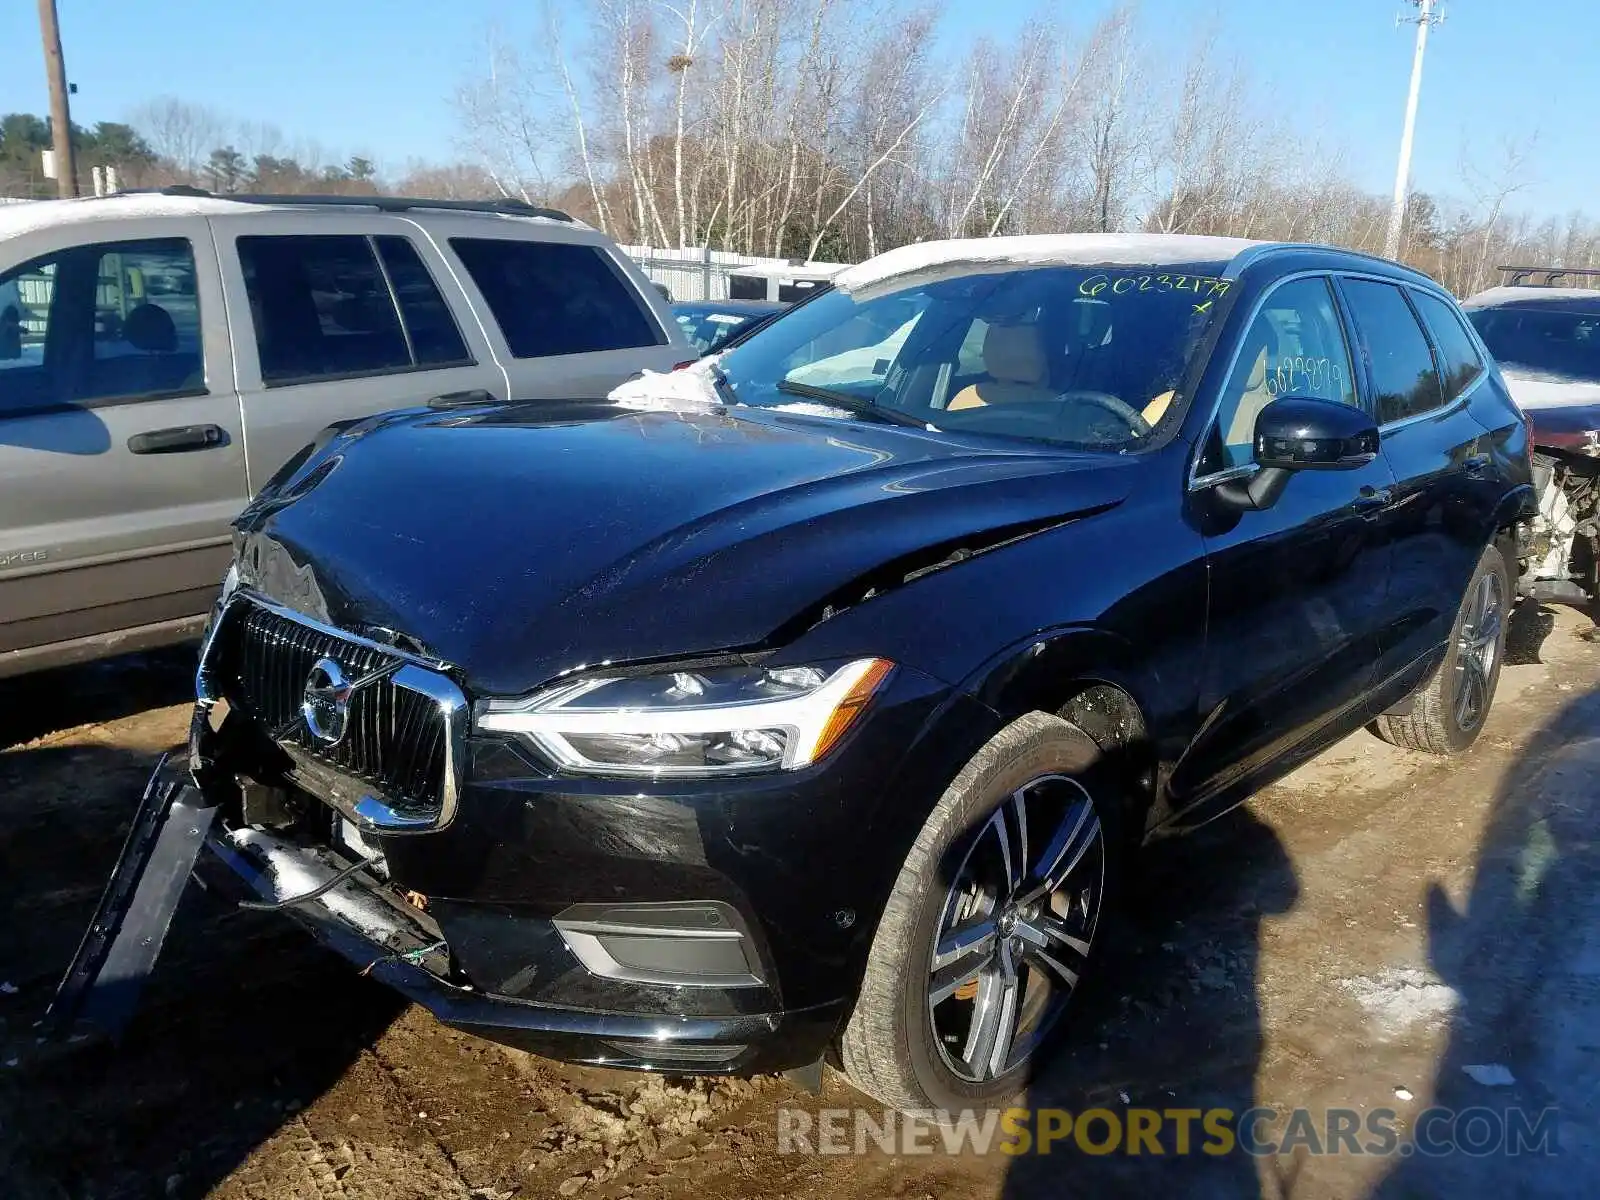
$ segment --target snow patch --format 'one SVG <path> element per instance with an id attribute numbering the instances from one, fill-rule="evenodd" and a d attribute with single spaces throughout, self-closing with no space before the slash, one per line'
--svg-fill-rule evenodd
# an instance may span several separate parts
<path id="1" fill-rule="evenodd" d="M 711 360 L 703 359 L 689 367 L 670 372 L 658 372 L 646 369 L 640 376 L 624 382 L 608 393 L 609 402 L 623 408 L 650 411 L 699 411 L 722 406 L 711 372 Z"/>
<path id="2" fill-rule="evenodd" d="M 1549 376 L 1533 376 L 1502 368 L 1502 375 L 1515 402 L 1523 409 L 1533 411 L 1543 409 L 1600 405 L 1600 384 Z"/>
<path id="3" fill-rule="evenodd" d="M 849 294 L 890 279 L 938 267 L 1025 266 L 1063 265 L 1154 266 L 1199 262 L 1229 262 L 1244 249 L 1261 243 L 1247 239 L 1199 235 L 1082 233 L 1044 236 L 1015 236 L 923 242 L 890 250 L 856 266 L 848 267 L 833 277 L 836 288 Z"/>
<path id="4" fill-rule="evenodd" d="M 1400 1036 L 1417 1027 L 1436 1028 L 1454 1012 L 1460 1001 L 1459 993 L 1424 970 L 1412 968 L 1386 968 L 1374 975 L 1340 980 L 1338 985 L 1360 1004 L 1377 1034 L 1386 1039 Z"/>
<path id="5" fill-rule="evenodd" d="M 1564 288 L 1522 285 L 1518 286 L 1497 286 L 1476 294 L 1461 303 L 1464 308 L 1473 309 L 1520 301 L 1551 300 L 1600 300 L 1600 288 Z"/>
<path id="6" fill-rule="evenodd" d="M 240 829 L 228 835 L 235 846 L 251 848 L 266 860 L 275 900 L 281 901 L 313 891 L 333 877 L 334 872 L 307 858 L 269 835 L 250 829 Z M 380 943 L 402 930 L 399 924 L 378 902 L 350 892 L 342 885 L 319 897 L 316 903 L 351 924 L 366 936 Z"/>

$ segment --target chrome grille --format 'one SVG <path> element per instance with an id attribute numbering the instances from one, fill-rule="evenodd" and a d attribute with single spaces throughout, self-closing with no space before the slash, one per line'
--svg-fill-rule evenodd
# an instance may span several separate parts
<path id="1" fill-rule="evenodd" d="M 279 611 L 250 602 L 233 606 L 212 650 L 212 677 L 222 696 L 259 722 L 272 739 L 292 751 L 296 749 L 338 772 L 373 786 L 408 823 L 442 822 L 447 816 L 446 801 L 453 793 L 450 716 L 435 695 L 403 685 L 407 674 L 416 671 L 406 656 L 302 622 Z M 351 694 L 343 736 L 331 744 L 315 736 L 300 713 L 307 683 L 316 664 L 326 658 L 338 664 L 350 679 L 370 679 Z"/>

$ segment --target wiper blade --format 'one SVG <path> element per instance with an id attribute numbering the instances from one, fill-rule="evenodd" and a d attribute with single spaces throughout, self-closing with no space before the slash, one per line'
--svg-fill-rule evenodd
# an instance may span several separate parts
<path id="1" fill-rule="evenodd" d="M 850 394 L 785 379 L 778 382 L 776 386 L 780 392 L 811 398 L 890 423 L 925 429 L 931 428 L 928 422 L 912 415 L 878 405 L 872 402 Z"/>
<path id="2" fill-rule="evenodd" d="M 718 364 L 714 363 L 709 366 L 709 371 L 714 387 L 723 403 L 730 405 L 739 405 L 739 401 L 734 388 L 726 373 Z"/>

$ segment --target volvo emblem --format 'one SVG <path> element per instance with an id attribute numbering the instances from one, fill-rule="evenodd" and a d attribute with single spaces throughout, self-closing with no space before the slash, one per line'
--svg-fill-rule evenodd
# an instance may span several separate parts
<path id="1" fill-rule="evenodd" d="M 330 658 L 322 658 L 316 662 L 305 681 L 300 712 L 309 731 L 317 740 L 331 746 L 339 743 L 345 735 L 348 719 L 350 701 L 356 687 L 347 677 L 339 664 Z"/>

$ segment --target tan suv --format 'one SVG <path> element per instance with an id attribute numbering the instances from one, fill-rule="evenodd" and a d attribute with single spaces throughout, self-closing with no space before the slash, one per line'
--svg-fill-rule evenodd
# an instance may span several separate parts
<path id="1" fill-rule="evenodd" d="M 636 266 L 604 235 L 560 213 L 511 202 L 477 203 L 376 198 L 216 197 L 187 188 L 165 192 L 0 206 L 0 676 L 183 640 L 199 634 L 229 559 L 229 522 L 276 469 L 330 423 L 421 403 L 441 394 L 483 391 L 500 398 L 596 399 L 643 369 L 665 370 L 695 357 L 665 303 Z"/>

